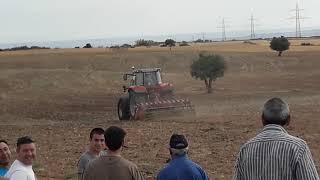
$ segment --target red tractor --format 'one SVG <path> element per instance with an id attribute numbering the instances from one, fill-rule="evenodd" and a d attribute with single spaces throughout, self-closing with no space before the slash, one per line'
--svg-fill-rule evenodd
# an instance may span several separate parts
<path id="1" fill-rule="evenodd" d="M 161 77 L 161 68 L 141 69 L 136 69 L 132 68 L 132 73 L 128 73 L 124 74 L 123 79 L 128 80 L 130 76 L 130 83 L 129 87 L 123 86 L 123 90 L 128 94 L 119 99 L 118 104 L 118 116 L 120 120 L 134 120 L 143 119 L 151 115 L 155 112 L 163 111 L 168 112 L 168 111 L 181 112 L 187 111 L 188 112 L 194 112 L 194 108 L 191 103 L 188 99 L 178 99 L 174 97 L 173 90 L 173 85 L 169 83 L 163 83 Z"/>

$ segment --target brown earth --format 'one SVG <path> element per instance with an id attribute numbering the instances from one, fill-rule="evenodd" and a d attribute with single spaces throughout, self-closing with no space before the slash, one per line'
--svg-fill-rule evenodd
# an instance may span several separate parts
<path id="1" fill-rule="evenodd" d="M 86 49 L 62 49 L 7 52 L 0 52 L 0 139 L 7 139 L 10 143 L 13 152 L 16 139 L 24 135 L 31 135 L 37 142 L 38 157 L 35 166 L 36 173 L 39 179 L 76 179 L 76 167 L 78 158 L 85 148 L 91 128 L 99 126 L 106 128 L 111 125 L 119 125 L 128 131 L 127 142 L 129 148 L 124 150 L 123 156 L 137 164 L 145 176 L 154 178 L 169 156 L 166 148 L 172 132 L 184 133 L 190 141 L 190 158 L 204 167 L 212 179 L 231 179 L 235 158 L 240 146 L 261 130 L 260 113 L 263 103 L 269 98 L 277 96 L 283 98 L 289 102 L 292 112 L 292 123 L 288 129 L 290 133 L 307 140 L 319 172 L 320 166 L 320 124 L 319 120 L 320 88 L 320 46 L 304 47 L 294 46 L 281 57 L 277 57 L 275 52 L 269 50 L 266 42 L 259 42 L 255 45 L 232 42 L 197 45 L 181 48 L 173 48 L 172 52 L 165 48 L 138 48 L 126 50 Z M 139 67 L 162 67 L 164 80 L 174 83 L 178 95 L 190 98 L 196 107 L 197 117 L 174 117 L 170 118 L 158 117 L 152 120 L 119 122 L 116 115 L 116 106 L 118 98 L 122 95 L 122 76 L 132 65 Z M 209 95 L 205 93 L 204 83 L 190 78 L 189 67 L 193 59 L 197 58 L 197 53 L 203 50 L 217 52 L 225 57 L 228 67 L 224 77 L 215 81 L 213 93 Z"/>

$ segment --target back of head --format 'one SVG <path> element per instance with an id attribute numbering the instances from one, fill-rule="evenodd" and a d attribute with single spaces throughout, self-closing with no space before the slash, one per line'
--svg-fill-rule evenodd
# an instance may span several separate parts
<path id="1" fill-rule="evenodd" d="M 173 155 L 183 155 L 187 153 L 188 147 L 188 142 L 184 135 L 177 134 L 173 134 L 170 139 L 169 146 L 170 144 L 170 153 Z"/>
<path id="2" fill-rule="evenodd" d="M 90 135 L 90 141 L 92 139 L 94 134 L 103 135 L 104 134 L 104 130 L 101 128 L 95 128 L 91 130 Z"/>
<path id="3" fill-rule="evenodd" d="M 21 145 L 26 144 L 30 144 L 35 142 L 30 138 L 32 137 L 27 136 L 22 137 L 18 138 L 17 143 L 17 148 L 20 148 Z"/>
<path id="4" fill-rule="evenodd" d="M 126 133 L 122 128 L 115 126 L 110 126 L 109 128 L 105 130 L 105 134 L 104 132 L 106 146 L 107 146 L 109 150 L 114 151 L 115 151 L 119 149 L 123 146 L 124 140 Z"/>
<path id="5" fill-rule="evenodd" d="M 271 124 L 275 124 L 283 126 L 289 124 L 290 118 L 290 112 L 288 104 L 281 99 L 279 98 L 273 98 L 269 100 L 264 104 L 262 115 L 263 124 L 266 125 Z"/>

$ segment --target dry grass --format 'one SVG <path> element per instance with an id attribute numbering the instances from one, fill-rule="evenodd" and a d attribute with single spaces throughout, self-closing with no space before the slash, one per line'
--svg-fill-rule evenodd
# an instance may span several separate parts
<path id="1" fill-rule="evenodd" d="M 293 114 L 292 124 L 289 128 L 289 133 L 303 138 L 308 142 L 319 170 L 320 160 L 320 125 L 318 119 L 320 115 L 319 107 L 320 101 L 319 90 L 320 46 L 306 47 L 294 46 L 280 58 L 268 48 L 267 42 L 261 41 L 256 41 L 257 45 L 245 44 L 241 42 L 235 42 L 204 44 L 199 44 L 189 47 L 175 47 L 171 52 L 166 48 L 136 48 L 125 51 L 109 51 L 105 49 L 65 49 L 0 52 L 0 132 L 0 138 L 8 139 L 13 146 L 18 136 L 31 135 L 37 140 L 38 156 L 36 167 L 39 179 L 75 179 L 76 165 L 80 154 L 84 151 L 90 129 L 97 126 L 106 127 L 113 125 L 123 126 L 128 132 L 128 144 L 129 148 L 124 151 L 124 156 L 137 164 L 145 176 L 155 176 L 169 155 L 166 148 L 170 135 L 174 132 L 185 133 L 190 141 L 190 157 L 204 167 L 212 179 L 231 179 L 235 157 L 241 145 L 256 134 L 261 128 L 259 112 L 264 101 L 273 96 L 283 97 L 290 103 Z M 118 97 L 122 94 L 122 73 L 130 69 L 132 65 L 139 67 L 161 67 L 164 72 L 164 79 L 175 84 L 178 95 L 190 98 L 196 106 L 197 118 L 165 118 L 159 117 L 150 121 L 122 122 L 118 121 L 116 115 L 116 105 Z M 189 74 L 189 67 L 193 59 L 197 58 L 197 53 L 204 50 L 218 53 L 223 55 L 227 61 L 228 69 L 224 77 L 216 81 L 214 85 L 214 93 L 209 95 L 205 93 L 203 82 L 192 79 Z"/>

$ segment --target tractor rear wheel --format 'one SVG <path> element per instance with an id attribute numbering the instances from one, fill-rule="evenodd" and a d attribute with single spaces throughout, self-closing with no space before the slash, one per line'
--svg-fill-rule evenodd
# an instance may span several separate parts
<path id="1" fill-rule="evenodd" d="M 118 102 L 118 114 L 119 120 L 130 120 L 130 113 L 129 98 L 127 97 L 121 97 Z"/>
<path id="2" fill-rule="evenodd" d="M 128 102 L 129 106 L 129 111 L 131 118 L 131 119 L 135 119 L 134 118 L 136 114 L 136 97 L 135 93 L 131 92 L 130 91 L 129 100 L 129 104 Z"/>

